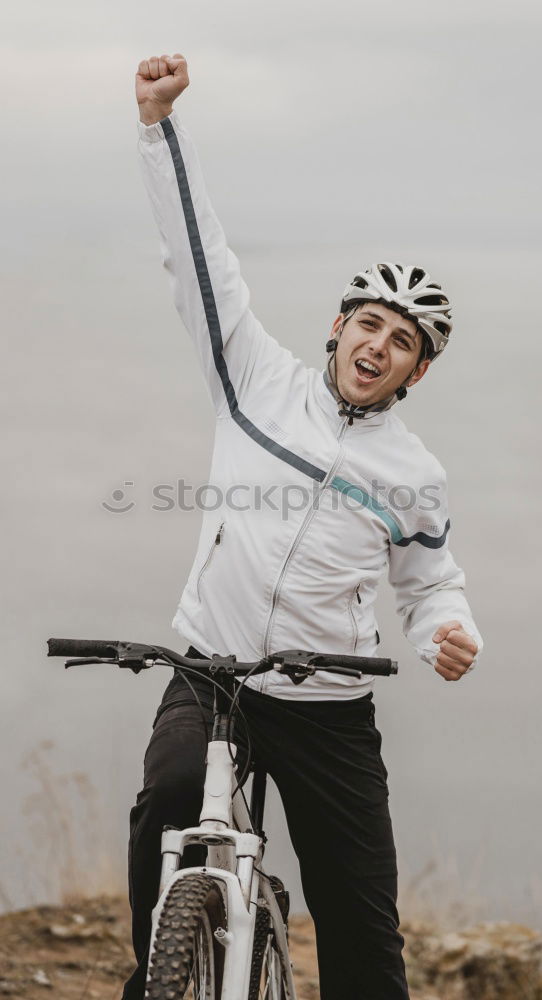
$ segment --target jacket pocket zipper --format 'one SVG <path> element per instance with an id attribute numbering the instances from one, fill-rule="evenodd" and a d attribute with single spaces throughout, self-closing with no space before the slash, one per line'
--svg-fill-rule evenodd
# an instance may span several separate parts
<path id="1" fill-rule="evenodd" d="M 225 522 L 222 522 L 219 527 L 208 554 L 198 574 L 196 587 L 198 598 L 201 599 L 200 590 L 200 585 L 202 578 L 210 563 L 214 552 L 217 546 L 221 543 Z"/>
<path id="2" fill-rule="evenodd" d="M 360 588 L 360 584 L 358 584 L 350 599 L 349 606 L 349 612 L 352 624 L 353 634 L 353 651 L 355 654 L 358 637 L 358 626 L 354 610 L 354 601 L 355 599 L 360 606 L 361 602 L 361 598 L 359 592 Z"/>

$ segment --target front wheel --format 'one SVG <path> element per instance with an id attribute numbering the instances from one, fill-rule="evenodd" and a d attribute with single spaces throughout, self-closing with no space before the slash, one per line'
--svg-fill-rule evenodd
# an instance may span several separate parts
<path id="1" fill-rule="evenodd" d="M 219 1000 L 221 995 L 224 958 L 224 949 L 215 937 L 215 931 L 220 927 L 226 929 L 226 919 L 222 895 L 216 882 L 207 875 L 194 874 L 177 880 L 170 889 L 161 911 L 149 965 L 145 996 L 149 1000 Z"/>

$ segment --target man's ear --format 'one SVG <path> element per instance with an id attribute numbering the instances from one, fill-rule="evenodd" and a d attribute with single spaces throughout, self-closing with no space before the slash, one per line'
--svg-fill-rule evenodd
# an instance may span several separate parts
<path id="1" fill-rule="evenodd" d="M 344 314 L 340 313 L 336 318 L 333 323 L 328 339 L 335 339 L 341 325 L 344 321 Z"/>
<path id="2" fill-rule="evenodd" d="M 408 381 L 406 386 L 410 387 L 416 384 L 423 377 L 427 370 L 430 364 L 430 359 L 425 359 L 417 366 L 414 373 Z"/>

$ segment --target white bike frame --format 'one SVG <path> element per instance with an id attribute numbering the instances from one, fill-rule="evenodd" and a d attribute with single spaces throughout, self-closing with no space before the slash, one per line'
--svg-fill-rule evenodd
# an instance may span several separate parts
<path id="1" fill-rule="evenodd" d="M 267 908 L 272 924 L 284 981 L 284 989 L 287 1000 L 296 1000 L 283 918 L 269 880 L 260 876 L 263 848 L 262 840 L 253 830 L 251 818 L 242 795 L 232 795 L 235 785 L 234 745 L 225 741 L 210 741 L 208 747 L 203 805 L 198 826 L 181 830 L 165 829 L 162 836 L 162 869 L 158 902 L 153 910 L 150 955 L 152 959 L 157 926 L 163 905 L 174 883 L 195 873 L 205 874 L 215 880 L 222 893 L 227 917 L 227 927 L 215 930 L 215 937 L 226 950 L 222 985 L 221 1000 L 248 1000 L 255 921 L 258 901 Z M 206 866 L 178 869 L 185 847 L 190 844 L 198 844 L 207 847 L 207 862 Z"/>

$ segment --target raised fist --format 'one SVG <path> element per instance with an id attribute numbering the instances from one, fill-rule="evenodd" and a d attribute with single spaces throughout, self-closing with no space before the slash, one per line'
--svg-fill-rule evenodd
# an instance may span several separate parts
<path id="1" fill-rule="evenodd" d="M 139 65 L 136 77 L 136 98 L 140 108 L 141 120 L 146 124 L 151 124 L 168 115 L 171 111 L 173 102 L 188 86 L 189 82 L 186 60 L 179 52 L 171 56 L 165 55 L 144 60 Z"/>

